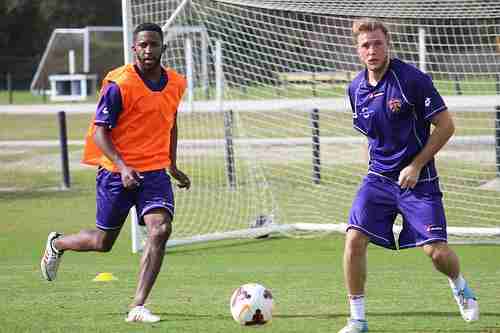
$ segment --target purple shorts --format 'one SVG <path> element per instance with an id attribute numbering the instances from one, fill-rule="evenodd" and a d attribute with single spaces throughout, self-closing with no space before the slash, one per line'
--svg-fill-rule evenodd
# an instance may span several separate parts
<path id="1" fill-rule="evenodd" d="M 132 206 L 135 205 L 139 216 L 139 223 L 144 224 L 143 218 L 146 213 L 152 209 L 157 208 L 164 208 L 170 215 L 173 219 L 174 213 L 174 199 L 170 177 L 164 169 L 144 172 L 139 173 L 144 177 L 137 188 L 130 190 L 125 189 L 122 184 L 120 173 L 115 172 L 111 172 L 103 168 L 99 168 L 96 179 L 96 204 L 97 208 L 96 217 L 96 225 L 99 229 L 106 230 L 113 230 L 120 229 L 124 223 Z"/>
<path id="2" fill-rule="evenodd" d="M 371 242 L 380 246 L 392 249 L 397 249 L 393 231 L 393 225 L 397 214 L 401 214 L 403 221 L 402 229 L 399 235 L 398 244 L 400 249 L 409 248 L 439 241 L 447 241 L 446 221 L 440 188 L 438 180 L 418 183 L 414 189 L 401 189 L 399 185 L 391 179 L 369 173 L 364 179 L 354 200 L 351 210 L 347 230 L 351 228 L 358 230 L 369 236 Z"/>

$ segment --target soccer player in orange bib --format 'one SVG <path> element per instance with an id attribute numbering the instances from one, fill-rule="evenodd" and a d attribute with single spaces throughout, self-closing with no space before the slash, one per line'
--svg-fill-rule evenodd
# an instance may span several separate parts
<path id="1" fill-rule="evenodd" d="M 126 318 L 126 322 L 157 322 L 161 318 L 153 314 L 144 306 L 162 265 L 166 243 L 171 233 L 171 225 L 174 214 L 174 199 L 170 177 L 176 178 L 179 188 L 190 189 L 190 178 L 176 167 L 177 133 L 177 111 L 186 86 L 186 80 L 173 70 L 161 67 L 161 58 L 165 48 L 161 27 L 151 23 L 144 23 L 137 26 L 133 34 L 134 63 L 125 65 L 109 72 L 104 79 L 99 102 L 86 138 L 83 160 L 84 164 L 98 166 L 96 181 L 96 228 L 65 236 L 57 232 L 50 232 L 41 262 L 42 276 L 49 281 L 54 281 L 64 250 L 109 252 L 115 242 L 132 206 L 136 206 L 140 223 L 147 225 L 148 237 L 141 260 L 137 287 L 131 308 Z"/>

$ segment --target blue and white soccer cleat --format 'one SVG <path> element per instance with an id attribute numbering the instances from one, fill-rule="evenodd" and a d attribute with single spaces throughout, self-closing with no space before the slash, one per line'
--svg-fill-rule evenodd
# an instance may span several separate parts
<path id="1" fill-rule="evenodd" d="M 479 320 L 479 305 L 475 296 L 472 290 L 471 290 L 466 283 L 465 288 L 461 290 L 457 290 L 452 287 L 454 297 L 459 307 L 459 309 L 463 319 L 467 322 L 475 321 Z"/>
<path id="2" fill-rule="evenodd" d="M 159 321 L 160 321 L 160 317 L 156 315 L 153 315 L 148 309 L 143 306 L 136 306 L 130 310 L 126 318 L 125 319 L 126 322 L 134 322 L 155 323 Z"/>
<path id="3" fill-rule="evenodd" d="M 41 272 L 43 277 L 48 281 L 52 281 L 56 279 L 57 271 L 64 251 L 59 251 L 53 247 L 53 241 L 58 238 L 62 236 L 62 234 L 55 232 L 51 232 L 48 236 L 45 249 L 43 256 L 41 260 Z"/>
<path id="4" fill-rule="evenodd" d="M 339 333 L 361 333 L 368 332 L 368 325 L 366 320 L 362 320 L 348 319 L 347 325 L 338 332 Z"/>

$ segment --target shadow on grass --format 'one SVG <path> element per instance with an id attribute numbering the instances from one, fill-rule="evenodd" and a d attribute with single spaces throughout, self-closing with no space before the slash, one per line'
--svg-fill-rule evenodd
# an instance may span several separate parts
<path id="1" fill-rule="evenodd" d="M 226 321 L 233 320 L 232 316 L 229 315 L 215 314 L 183 313 L 161 312 L 156 312 L 154 313 L 165 319 L 160 321 L 193 321 L 210 319 L 211 321 L 218 320 L 222 320 Z M 306 314 L 286 315 L 280 314 L 282 315 L 273 315 L 273 319 L 304 319 L 308 318 L 310 319 L 325 320 L 337 318 L 344 318 L 347 316 L 344 314 Z M 108 315 L 114 315 L 126 316 L 125 312 L 121 313 L 108 313 Z"/>
<path id="2" fill-rule="evenodd" d="M 188 313 L 158 312 L 157 314 L 164 318 L 157 324 L 180 321 L 180 322 L 201 321 L 206 321 L 207 319 L 211 321 L 232 321 L 233 319 L 230 315 L 214 314 Z M 441 332 L 466 333 L 500 333 L 500 327 L 478 327 L 478 323 L 464 323 L 464 328 L 447 328 L 445 324 L 441 327 L 437 327 L 430 329 L 405 328 L 403 332 L 414 333 L 437 333 Z M 345 319 L 349 316 L 345 313 L 319 313 L 310 314 L 304 313 L 302 314 L 279 314 L 273 315 L 273 320 L 302 320 L 306 319 L 319 320 L 334 320 Z M 370 318 L 375 317 L 420 317 L 424 318 L 435 317 L 441 317 L 445 319 L 458 316 L 456 312 L 427 312 L 422 311 L 418 312 L 400 312 L 378 313 L 367 313 Z M 489 312 L 480 314 L 481 316 L 494 317 L 500 318 L 500 314 Z M 119 313 L 107 313 L 107 315 L 118 316 L 126 316 L 125 312 Z M 387 330 L 370 328 L 370 332 L 387 332 Z M 372 321 L 376 321 L 376 318 Z"/>
<path id="3" fill-rule="evenodd" d="M 405 312 L 367 313 L 367 317 L 371 318 L 376 317 L 421 317 L 425 318 L 434 317 L 444 317 L 442 318 L 458 317 L 458 312 L 435 312 L 437 311 L 427 312 L 421 311 L 419 312 Z M 156 312 L 159 315 L 171 319 L 192 320 L 203 319 L 224 320 L 233 318 L 230 315 L 190 313 Z M 349 314 L 345 313 L 300 313 L 298 314 L 277 314 L 273 315 L 273 319 L 302 319 L 306 318 L 324 320 L 328 319 L 347 318 Z M 500 318 L 500 314 L 491 312 L 481 313 L 481 317 L 492 317 Z M 111 315 L 126 315 L 126 312 L 115 312 L 107 314 Z M 467 328 L 459 332 L 471 332 Z M 474 326 L 474 323 L 469 324 Z M 477 333 L 477 326 L 475 330 Z"/>
<path id="4" fill-rule="evenodd" d="M 288 239 L 287 237 L 283 236 L 276 235 L 276 236 L 258 239 L 254 239 L 242 240 L 240 239 L 224 241 L 216 241 L 207 245 L 194 245 L 183 248 L 181 245 L 181 247 L 171 248 L 167 250 L 169 255 L 177 255 L 190 254 L 194 252 L 207 251 L 214 250 L 218 251 L 222 249 L 235 248 L 240 247 L 244 247 L 250 245 L 256 245 L 262 242 L 266 242 L 279 240 Z"/>
<path id="5" fill-rule="evenodd" d="M 455 312 L 449 312 L 427 311 L 420 311 L 398 312 L 374 313 L 368 312 L 366 317 L 385 317 L 389 316 L 394 317 L 444 317 L 446 318 L 459 316 L 458 310 Z M 481 312 L 480 315 L 482 317 L 492 317 L 500 319 L 500 313 L 488 312 Z"/>
<path id="6" fill-rule="evenodd" d="M 53 198 L 73 198 L 77 195 L 91 191 L 94 191 L 94 188 L 74 186 L 69 189 L 64 189 L 61 187 L 48 187 L 33 189 L 18 189 L 10 191 L 0 191 L 0 200 L 28 200 L 46 198 L 48 197 Z"/>

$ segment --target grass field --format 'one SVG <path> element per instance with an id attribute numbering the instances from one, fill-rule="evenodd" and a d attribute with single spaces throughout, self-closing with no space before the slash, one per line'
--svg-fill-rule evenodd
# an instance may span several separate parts
<path id="1" fill-rule="evenodd" d="M 307 112 L 285 110 L 269 112 L 262 111 L 258 112 L 243 112 L 238 115 L 240 122 L 251 129 L 253 137 L 281 138 L 298 137 L 306 137 L 311 135 L 310 116 Z M 0 113 L 0 140 L 57 140 L 59 134 L 57 114 L 4 114 Z M 219 139 L 224 137 L 224 123 L 223 114 L 206 113 L 184 113 L 179 115 L 179 126 L 183 128 L 179 134 L 181 139 Z M 495 128 L 495 116 L 493 112 L 476 113 L 472 112 L 454 112 L 453 114 L 456 124 L 456 135 L 493 135 Z M 320 113 L 321 118 L 320 125 L 322 135 L 327 136 L 354 136 L 358 135 L 352 128 L 352 117 L 349 113 L 325 111 Z M 66 113 L 68 140 L 83 140 L 92 114 L 76 114 Z"/>
<path id="2" fill-rule="evenodd" d="M 236 87 L 226 87 L 225 99 L 245 99 L 252 98 L 256 99 L 275 98 L 278 96 L 282 98 L 288 98 L 329 97 L 341 97 L 345 95 L 346 83 L 339 83 L 331 84 L 320 83 L 316 84 L 303 84 L 271 85 L 262 86 L 252 85 Z M 480 79 L 477 78 L 461 81 L 437 80 L 433 81 L 442 95 L 493 95 L 498 93 L 496 89 L 497 82 L 491 78 L 486 78 Z M 51 102 L 48 96 L 38 95 L 34 95 L 30 91 L 18 90 L 12 91 L 10 95 L 7 90 L 0 90 L 0 105 L 5 104 L 9 104 L 12 97 L 12 104 L 29 104 L 58 103 L 56 102 Z M 195 100 L 201 100 L 210 99 L 215 96 L 215 88 L 211 87 L 208 92 L 200 88 L 195 89 L 194 94 Z M 93 102 L 97 101 L 97 96 L 90 96 L 86 102 Z"/>
<path id="3" fill-rule="evenodd" d="M 257 281 L 272 289 L 276 305 L 274 319 L 270 326 L 259 328 L 259 332 L 336 332 L 343 324 L 348 313 L 343 283 L 341 264 L 343 237 L 334 235 L 311 239 L 290 239 L 277 237 L 269 239 L 223 242 L 169 249 L 165 264 L 148 305 L 164 318 L 160 323 L 152 325 L 129 325 L 123 320 L 135 287 L 139 256 L 131 253 L 128 223 L 112 252 L 107 254 L 65 253 L 57 281 L 51 283 L 41 280 L 38 266 L 47 233 L 55 229 L 68 233 L 91 227 L 94 215 L 93 190 L 84 185 L 92 180 L 87 171 L 75 176 L 75 187 L 72 191 L 0 193 L 0 209 L 3 213 L 0 241 L 1 263 L 0 312 L 2 316 L 1 332 L 198 332 L 248 332 L 256 329 L 240 327 L 230 317 L 228 302 L 233 289 L 246 282 Z M 420 250 L 393 252 L 371 246 L 369 252 L 369 277 L 367 287 L 367 312 L 371 332 L 490 332 L 500 332 L 500 307 L 498 246 L 454 246 L 462 262 L 463 271 L 478 295 L 481 306 L 481 321 L 469 325 L 461 320 L 445 278 L 433 270 L 430 262 Z M 119 280 L 99 283 L 91 281 L 98 272 L 112 272 Z"/>
<path id="4" fill-rule="evenodd" d="M 0 300 L 0 332 L 239 332 L 337 332 L 345 323 L 348 312 L 342 273 L 343 236 L 335 234 L 300 238 L 273 237 L 269 239 L 229 241 L 188 246 L 169 249 L 165 264 L 149 302 L 150 308 L 164 319 L 155 325 L 128 325 L 123 320 L 135 288 L 139 256 L 131 253 L 130 226 L 128 222 L 113 251 L 105 254 L 67 252 L 64 256 L 57 282 L 42 281 L 39 271 L 39 262 L 48 232 L 55 230 L 70 233 L 93 226 L 95 217 L 94 170 L 77 166 L 82 147 L 70 146 L 72 188 L 65 191 L 56 188 L 61 184 L 59 147 L 0 148 L 0 209 L 2 213 L 0 237 Z M 410 333 L 452 332 L 500 333 L 500 247 L 487 245 L 454 245 L 461 260 L 462 271 L 479 297 L 481 308 L 481 321 L 467 325 L 461 318 L 445 277 L 434 271 L 429 259 L 418 249 L 395 252 L 371 246 L 369 252 L 369 274 L 367 288 L 367 314 L 371 332 Z M 315 186 L 289 174 L 292 169 L 303 171 L 309 168 L 310 152 L 292 151 L 267 148 L 259 157 L 264 161 L 267 155 L 282 155 L 266 167 L 266 173 L 282 215 L 293 221 L 311 213 L 323 221 L 345 221 L 350 202 L 367 164 L 360 160 L 346 162 L 339 159 L 344 153 L 341 146 L 322 148 L 326 171 L 322 179 L 326 186 Z M 220 191 L 226 181 L 218 172 L 225 169 L 220 156 L 202 156 L 207 152 L 198 152 L 190 156 L 180 156 L 183 167 L 191 174 L 196 170 L 198 176 L 191 191 L 178 196 L 177 230 L 187 226 L 197 231 L 204 230 L 208 221 L 236 219 L 249 204 L 239 206 L 237 201 L 255 197 L 255 193 L 245 193 L 240 199 L 236 193 Z M 446 198 L 456 206 L 449 205 L 448 216 L 454 225 L 468 225 L 478 222 L 499 226 L 498 192 L 478 190 L 486 175 L 494 175 L 494 167 L 472 159 L 457 158 L 444 161 L 441 176 L 445 180 Z M 260 282 L 273 291 L 276 307 L 273 322 L 268 326 L 257 328 L 240 327 L 230 316 L 229 299 L 234 288 L 246 282 Z M 0 113 L 0 140 L 57 140 L 58 130 L 55 115 L 8 115 Z M 261 127 L 256 136 L 297 137 L 311 135 L 306 116 L 276 112 L 277 121 Z M 182 139 L 223 137 L 223 119 L 219 115 L 204 119 L 194 114 L 180 118 Z M 457 118 L 460 135 L 490 135 L 494 129 L 491 114 L 460 113 Z M 348 114 L 336 114 L 334 118 L 323 117 L 322 135 L 353 135 Z M 70 140 L 82 140 L 91 114 L 68 115 L 68 132 Z M 99 283 L 91 280 L 100 272 L 112 272 L 119 280 Z M 265 114 L 250 113 L 241 115 L 243 123 L 255 123 Z M 301 210 L 302 202 L 308 202 L 310 211 Z M 238 164 L 240 174 L 249 166 Z M 194 194 L 197 187 L 202 187 L 201 194 Z M 293 154 L 291 162 L 284 158 Z M 278 126 L 288 130 L 278 132 Z M 208 132 L 204 127 L 216 128 Z"/>

